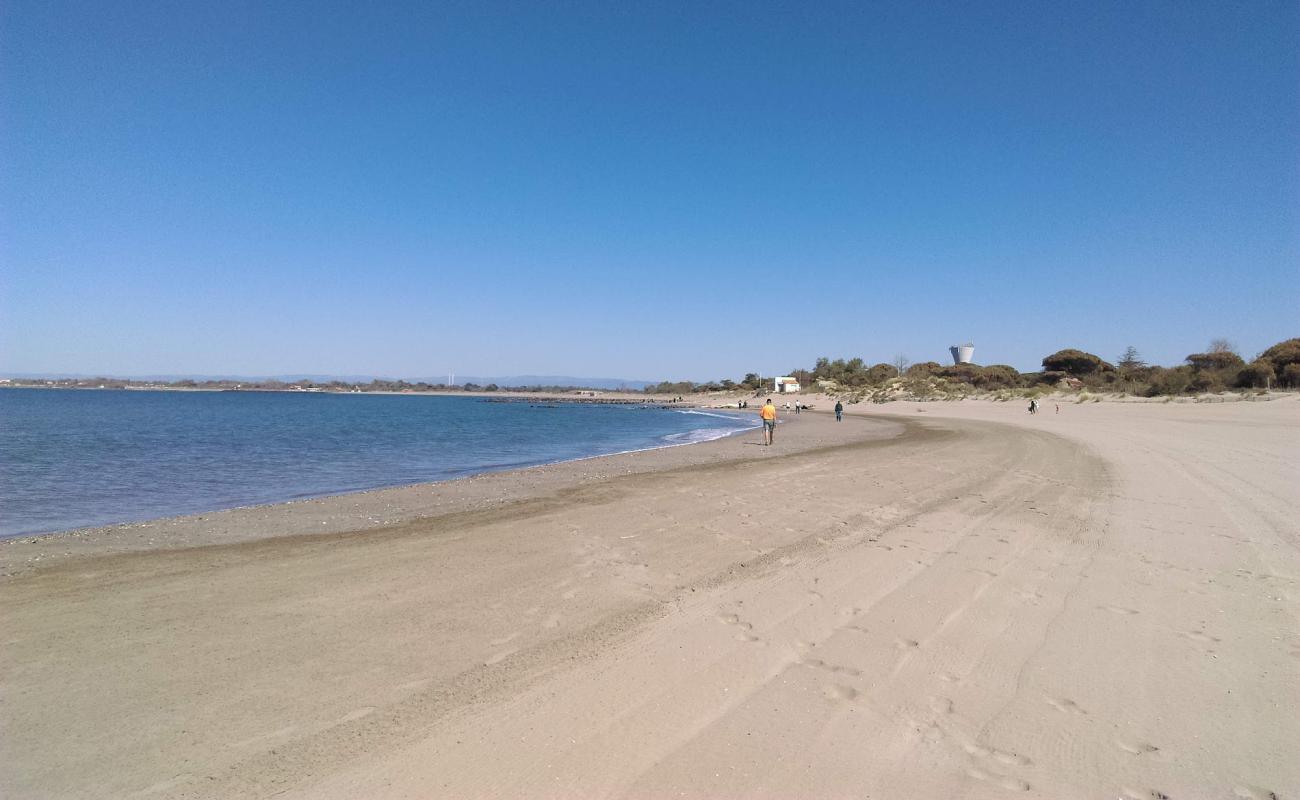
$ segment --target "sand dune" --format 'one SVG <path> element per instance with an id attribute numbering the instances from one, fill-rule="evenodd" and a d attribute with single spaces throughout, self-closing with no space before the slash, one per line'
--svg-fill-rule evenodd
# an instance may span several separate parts
<path id="1" fill-rule="evenodd" d="M 861 410 L 839 425 L 821 413 L 787 418 L 772 449 L 754 446 L 755 436 L 464 482 L 319 501 L 308 508 L 334 525 L 401 504 L 394 523 L 307 536 L 302 506 L 232 512 L 208 535 L 200 521 L 179 521 L 184 548 L 102 554 L 86 536 L 74 547 L 21 543 L 4 548 L 11 576 L 0 587 L 6 645 L 0 655 L 5 710 L 0 791 L 4 796 L 319 797 L 1251 797 L 1300 796 L 1300 523 L 1300 402 L 1209 406 L 1088 404 L 1030 417 L 1018 406 L 989 403 L 893 404 Z M 33 566 L 33 546 L 52 554 Z"/>

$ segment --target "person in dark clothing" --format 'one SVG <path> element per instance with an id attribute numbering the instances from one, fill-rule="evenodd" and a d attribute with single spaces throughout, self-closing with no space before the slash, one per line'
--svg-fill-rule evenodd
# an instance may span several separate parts
<path id="1" fill-rule="evenodd" d="M 837 421 L 842 421 L 843 404 L 838 400 L 834 408 L 835 416 Z"/>

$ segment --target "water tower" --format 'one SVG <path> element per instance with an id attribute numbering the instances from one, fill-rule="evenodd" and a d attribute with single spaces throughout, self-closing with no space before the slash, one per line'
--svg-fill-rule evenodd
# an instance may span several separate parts
<path id="1" fill-rule="evenodd" d="M 960 345 L 954 345 L 949 348 L 950 352 L 955 364 L 967 364 L 972 363 L 974 348 L 973 342 Z"/>

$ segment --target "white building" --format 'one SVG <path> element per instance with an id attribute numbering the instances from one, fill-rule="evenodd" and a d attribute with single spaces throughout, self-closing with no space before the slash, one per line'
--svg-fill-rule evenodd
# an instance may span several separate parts
<path id="1" fill-rule="evenodd" d="M 783 376 L 774 378 L 774 391 L 777 393 L 796 393 L 802 390 L 799 383 L 795 378 L 788 376 Z"/>
<path id="2" fill-rule="evenodd" d="M 950 346 L 949 350 L 955 364 L 967 364 L 972 363 L 974 347 L 973 343 L 966 343 L 966 344 Z"/>

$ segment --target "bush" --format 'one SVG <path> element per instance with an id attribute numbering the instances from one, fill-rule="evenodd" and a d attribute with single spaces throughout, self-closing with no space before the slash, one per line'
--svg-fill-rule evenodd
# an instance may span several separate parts
<path id="1" fill-rule="evenodd" d="M 1300 363 L 1290 363 L 1285 366 L 1280 376 L 1282 384 L 1290 388 L 1300 388 Z"/>
<path id="2" fill-rule="evenodd" d="M 866 375 L 867 382 L 873 385 L 880 385 L 890 379 L 898 376 L 897 368 L 891 364 L 879 363 L 867 370 Z"/>
<path id="3" fill-rule="evenodd" d="M 1153 375 L 1146 393 L 1149 397 L 1164 395 L 1172 396 L 1184 393 L 1191 386 L 1192 376 L 1191 367 L 1177 367 L 1171 369 L 1157 368 Z"/>
<path id="4" fill-rule="evenodd" d="M 1216 371 L 1194 371 L 1187 386 L 1190 391 L 1197 393 L 1215 393 L 1220 392 L 1227 388 L 1220 372 Z"/>
<path id="5" fill-rule="evenodd" d="M 981 369 L 980 373 L 976 377 L 976 387 L 985 390 L 992 390 L 1018 387 L 1021 382 L 1021 374 L 1014 368 L 1008 365 L 991 365 Z"/>
<path id="6" fill-rule="evenodd" d="M 1277 379 L 1272 364 L 1261 358 L 1243 368 L 1238 373 L 1235 385 L 1240 388 L 1246 388 L 1267 387 Z"/>

